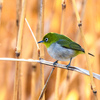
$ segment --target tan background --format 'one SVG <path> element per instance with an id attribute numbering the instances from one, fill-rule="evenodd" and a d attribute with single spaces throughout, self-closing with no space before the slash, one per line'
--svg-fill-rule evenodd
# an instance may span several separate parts
<path id="1" fill-rule="evenodd" d="M 83 30 L 87 45 L 88 51 L 94 54 L 95 56 L 94 58 L 90 56 L 91 68 L 92 66 L 93 72 L 100 74 L 100 0 L 87 0 L 87 2 L 84 15 L 83 16 Z M 5 0 L 3 1 L 1 17 L 0 22 L 1 20 L 0 31 L 0 58 L 3 57 L 15 58 L 16 39 L 17 35 L 16 26 L 16 0 Z M 75 100 L 93 100 L 93 94 L 91 90 L 90 79 L 89 77 L 76 72 L 69 72 L 70 77 L 68 81 L 67 76 L 67 71 L 63 69 L 61 71 L 61 79 L 59 87 L 60 98 L 58 99 L 63 100 Z M 13 98 L 14 83 L 15 69 L 15 62 L 1 61 L 0 62 L 0 100 L 12 100 Z M 48 33 L 49 32 L 53 32 L 60 33 L 61 13 L 61 0 L 45 0 L 45 8 L 44 29 L 44 34 Z M 64 34 L 81 45 L 83 47 L 82 39 L 80 34 L 78 34 L 78 27 L 76 18 L 71 0 L 67 0 L 66 2 L 66 6 L 64 26 Z M 30 63 L 22 62 L 21 65 L 21 88 L 22 86 L 21 96 L 22 100 L 31 100 L 31 92 L 32 70 L 32 64 Z M 30 58 L 35 57 L 32 59 L 37 59 L 37 55 L 33 55 L 33 51 L 37 53 L 37 48 L 33 38 L 26 24 L 26 22 L 24 26 L 23 37 L 21 56 L 23 58 Z M 31 27 L 37 38 L 38 38 L 37 30 L 38 16 L 39 11 L 38 6 L 38 0 L 27 0 L 27 6 L 26 17 Z M 56 70 L 57 72 L 56 68 L 48 84 L 46 92 L 46 100 L 54 100 L 55 83 L 56 77 Z M 75 66 L 87 69 L 86 63 L 86 59 L 85 55 L 78 55 L 73 61 L 72 65 Z M 40 69 L 39 64 L 37 64 L 36 69 L 36 81 L 35 92 L 35 96 L 34 100 L 37 100 L 38 97 L 40 92 Z M 47 78 L 52 67 L 48 66 L 45 66 L 44 70 L 45 80 L 45 82 Z M 85 0 L 76 0 L 77 7 L 80 14 L 81 14 L 82 8 L 82 2 Z M 97 88 L 99 100 L 100 100 L 100 81 L 96 79 L 94 79 Z M 47 60 L 56 61 L 48 55 L 46 48 L 45 50 L 45 59 Z M 68 64 L 68 62 L 60 62 L 64 64 Z"/>

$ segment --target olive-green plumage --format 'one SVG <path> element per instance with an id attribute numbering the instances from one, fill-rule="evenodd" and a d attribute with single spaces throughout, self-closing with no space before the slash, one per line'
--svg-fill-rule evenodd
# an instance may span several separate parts
<path id="1" fill-rule="evenodd" d="M 63 47 L 70 49 L 76 50 L 84 52 L 84 49 L 78 44 L 74 42 L 69 38 L 65 36 L 60 34 L 54 33 L 51 32 L 51 33 L 46 34 L 43 39 L 44 43 L 45 44 L 47 48 L 53 43 L 57 42 L 59 44 Z M 45 40 L 47 37 L 48 39 L 48 40 L 46 43 Z"/>
<path id="2" fill-rule="evenodd" d="M 52 57 L 57 60 L 64 61 L 70 60 L 71 63 L 71 59 L 79 54 L 85 53 L 84 49 L 78 44 L 77 43 L 73 41 L 69 38 L 63 35 L 51 32 L 49 33 L 48 33 L 44 36 L 42 41 L 41 41 L 37 43 L 42 43 L 43 42 L 47 48 L 47 50 L 51 57 Z M 95 56 L 93 55 L 89 53 L 90 55 Z M 70 66 L 70 63 L 69 64 Z"/>

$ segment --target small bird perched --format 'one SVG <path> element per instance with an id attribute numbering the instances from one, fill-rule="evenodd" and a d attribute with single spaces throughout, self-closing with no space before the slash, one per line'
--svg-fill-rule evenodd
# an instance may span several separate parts
<path id="1" fill-rule="evenodd" d="M 49 54 L 52 58 L 56 59 L 56 60 L 53 65 L 54 65 L 59 61 L 66 61 L 70 60 L 69 65 L 68 63 L 67 68 L 70 66 L 72 58 L 78 55 L 78 54 L 82 54 L 85 53 L 84 49 L 78 44 L 73 41 L 69 38 L 63 35 L 51 32 L 49 33 L 48 33 L 44 36 L 42 41 L 37 42 L 40 43 L 44 43 L 47 48 L 47 50 Z M 89 55 L 94 56 L 93 54 L 89 53 L 88 52 Z"/>

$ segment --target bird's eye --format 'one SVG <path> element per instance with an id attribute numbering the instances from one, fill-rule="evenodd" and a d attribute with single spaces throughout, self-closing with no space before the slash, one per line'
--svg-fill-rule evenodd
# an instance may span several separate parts
<path id="1" fill-rule="evenodd" d="M 48 38 L 45 38 L 46 43 L 48 40 Z"/>

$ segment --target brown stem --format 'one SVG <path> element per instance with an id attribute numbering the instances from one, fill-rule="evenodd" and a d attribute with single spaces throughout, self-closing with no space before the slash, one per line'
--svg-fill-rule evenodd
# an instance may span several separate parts
<path id="1" fill-rule="evenodd" d="M 82 29 L 82 22 L 80 18 L 79 13 L 78 13 L 76 5 L 75 0 L 72 0 L 74 11 L 75 9 L 75 12 L 78 24 L 81 36 L 82 36 L 83 43 L 85 51 L 87 63 L 90 75 L 91 86 L 94 94 L 95 100 L 97 100 L 97 95 L 96 97 L 97 92 L 95 84 L 93 80 L 93 76 L 92 69 L 90 65 L 90 63 L 88 53 L 86 46 L 86 44 L 84 36 Z"/>
<path id="2" fill-rule="evenodd" d="M 3 0 L 0 0 L 0 26 L 1 24 L 1 18 L 2 6 Z"/>
<path id="3" fill-rule="evenodd" d="M 21 48 L 22 42 L 22 35 L 24 23 L 25 16 L 26 10 L 26 0 L 23 0 L 22 6 L 22 10 L 20 22 L 20 26 L 19 23 L 19 18 L 20 14 L 19 16 L 20 12 L 19 14 L 20 10 L 20 0 L 17 0 L 17 17 L 16 21 L 17 25 L 16 23 L 17 26 L 18 34 L 17 46 L 16 51 L 16 58 L 19 59 L 20 57 Z M 21 100 L 21 78 L 20 80 L 21 71 L 20 62 L 16 62 L 15 76 L 14 87 L 14 93 L 13 100 Z"/>
<path id="4" fill-rule="evenodd" d="M 40 17 L 39 21 L 40 19 L 40 25 L 39 23 L 40 27 L 40 29 L 39 27 L 40 31 L 40 39 L 41 41 L 44 35 L 44 8 L 45 0 L 40 0 L 40 12 L 39 19 Z M 40 63 L 40 69 L 41 83 L 41 91 L 44 86 L 44 65 L 41 65 Z M 44 58 L 44 48 L 40 43 L 40 50 L 38 50 L 38 54 L 40 58 Z M 45 93 L 43 96 L 43 100 L 45 100 Z"/>

